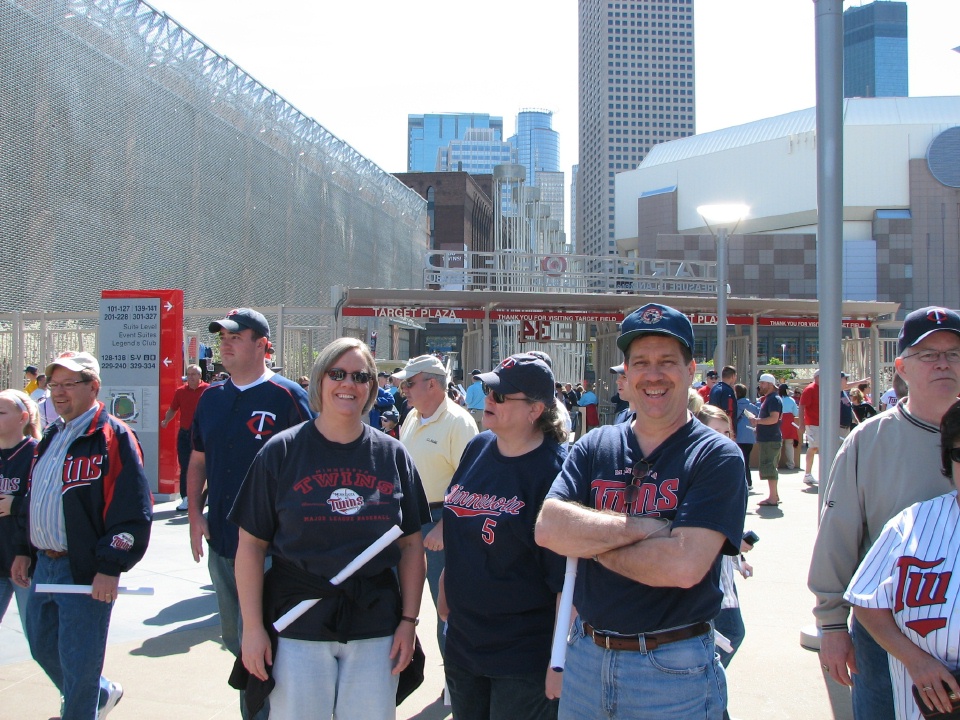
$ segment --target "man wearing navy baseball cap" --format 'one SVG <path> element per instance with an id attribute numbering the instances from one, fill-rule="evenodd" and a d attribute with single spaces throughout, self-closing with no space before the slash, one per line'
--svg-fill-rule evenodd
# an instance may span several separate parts
<path id="1" fill-rule="evenodd" d="M 254 457 L 271 436 L 313 418 L 306 392 L 301 386 L 265 367 L 266 356 L 272 352 L 269 323 L 261 313 L 249 308 L 231 310 L 223 319 L 209 323 L 209 331 L 219 336 L 221 362 L 231 376 L 225 382 L 211 386 L 200 396 L 191 426 L 192 451 L 188 471 L 188 509 L 192 555 L 197 563 L 204 554 L 204 539 L 207 543 L 208 567 L 217 598 L 223 641 L 228 650 L 240 657 L 240 615 L 234 568 L 240 529 L 227 518 Z M 202 491 L 209 490 L 209 511 L 203 515 Z M 247 719 L 247 707 L 241 691 L 241 716 Z M 256 717 L 266 718 L 270 711 L 266 705 Z"/>
<path id="2" fill-rule="evenodd" d="M 855 618 L 848 628 L 850 606 L 843 594 L 868 549 L 873 545 L 887 521 L 906 507 L 953 490 L 952 482 L 941 473 L 941 419 L 960 393 L 960 314 L 942 307 L 924 307 L 908 314 L 899 333 L 895 370 L 909 387 L 908 399 L 893 408 L 857 425 L 845 440 L 831 468 L 824 492 L 821 517 L 807 584 L 817 598 L 814 614 L 821 634 L 820 662 L 834 680 L 851 687 L 856 720 L 894 718 L 894 703 L 887 654 L 874 638 L 883 634 L 893 622 L 889 609 L 858 608 Z"/>
<path id="3" fill-rule="evenodd" d="M 687 410 L 688 392 L 695 372 L 693 328 L 687 316 L 668 306 L 651 302 L 625 317 L 617 343 L 625 358 L 623 394 L 637 413 L 632 422 L 602 427 L 584 436 L 574 447 L 546 498 L 536 527 L 536 542 L 564 556 L 584 558 L 579 563 L 574 602 L 578 612 L 568 648 L 559 713 L 562 718 L 595 718 L 600 707 L 607 718 L 662 717 L 721 718 L 727 703 L 723 670 L 715 655 L 711 622 L 719 613 L 722 596 L 719 584 L 721 554 L 735 555 L 739 552 L 747 497 L 743 456 L 735 443 L 696 420 Z M 667 673 L 653 660 L 652 649 L 669 645 L 673 672 Z M 615 677 L 605 670 L 611 666 L 618 668 Z"/>

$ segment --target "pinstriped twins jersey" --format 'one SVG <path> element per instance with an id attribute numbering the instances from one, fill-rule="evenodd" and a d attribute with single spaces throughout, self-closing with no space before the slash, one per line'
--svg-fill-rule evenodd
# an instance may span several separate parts
<path id="1" fill-rule="evenodd" d="M 958 602 L 960 574 L 954 572 L 960 562 L 960 509 L 956 491 L 912 505 L 890 520 L 860 565 L 844 597 L 854 606 L 891 609 L 898 628 L 918 647 L 938 659 L 952 672 L 960 666 L 960 606 Z M 911 692 L 912 680 L 901 662 L 890 654 L 889 661 L 897 719 L 922 718 Z"/>

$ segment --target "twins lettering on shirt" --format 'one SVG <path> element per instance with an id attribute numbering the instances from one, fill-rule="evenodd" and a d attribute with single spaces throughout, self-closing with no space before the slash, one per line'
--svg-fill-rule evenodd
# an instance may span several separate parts
<path id="1" fill-rule="evenodd" d="M 20 477 L 7 477 L 0 473 L 0 494 L 14 494 L 18 492 L 23 484 Z"/>
<path id="2" fill-rule="evenodd" d="M 376 475 L 353 468 L 338 468 L 315 473 L 302 478 L 293 485 L 294 490 L 304 496 L 308 496 L 312 493 L 330 488 L 335 488 L 322 503 L 337 515 L 355 515 L 367 504 L 378 504 L 378 497 L 392 497 L 395 493 L 395 486 L 393 482 L 379 479 Z M 375 490 L 376 494 L 367 498 L 350 488 Z M 327 519 L 323 517 L 304 519 L 308 521 Z M 304 502 L 305 507 L 314 503 Z M 380 519 L 372 517 L 364 519 Z"/>
<path id="3" fill-rule="evenodd" d="M 591 488 L 595 509 L 624 513 L 628 511 L 634 515 L 658 516 L 664 512 L 676 510 L 678 506 L 679 477 L 660 480 L 656 471 L 652 472 L 637 485 L 638 495 L 633 507 L 627 508 L 626 491 L 631 481 L 632 469 L 617 470 L 617 475 L 623 475 L 625 479 L 609 480 L 598 478 L 592 481 Z"/>
<path id="4" fill-rule="evenodd" d="M 74 488 L 88 486 L 94 481 L 102 477 L 102 468 L 104 461 L 104 455 L 92 455 L 77 457 L 67 455 L 63 466 L 62 477 L 62 487 L 61 492 L 65 493 Z"/>
<path id="5" fill-rule="evenodd" d="M 943 564 L 945 558 L 929 561 L 910 556 L 902 556 L 897 561 L 898 578 L 895 594 L 895 613 L 901 612 L 906 608 L 930 607 L 945 604 L 949 585 L 952 575 L 950 571 L 938 572 L 934 569 Z M 934 631 L 944 628 L 948 622 L 946 617 L 932 617 L 907 621 L 905 625 L 923 637 Z"/>

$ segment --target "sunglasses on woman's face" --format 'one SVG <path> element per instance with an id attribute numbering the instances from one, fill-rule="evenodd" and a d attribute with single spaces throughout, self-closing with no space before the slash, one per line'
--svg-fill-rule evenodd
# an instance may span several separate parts
<path id="1" fill-rule="evenodd" d="M 531 402 L 529 398 L 525 397 L 517 398 L 507 397 L 503 394 L 492 390 L 484 383 L 482 383 L 482 389 L 485 395 L 490 395 L 496 404 L 502 404 L 507 401 L 518 401 Z"/>
<path id="2" fill-rule="evenodd" d="M 949 452 L 949 456 L 952 462 L 960 463 L 960 447 L 954 447 Z"/>
<path id="3" fill-rule="evenodd" d="M 327 376 L 332 380 L 338 382 L 342 381 L 349 376 L 355 384 L 368 384 L 374 375 L 364 371 L 358 371 L 348 372 L 342 369 L 334 368 L 326 371 Z"/>

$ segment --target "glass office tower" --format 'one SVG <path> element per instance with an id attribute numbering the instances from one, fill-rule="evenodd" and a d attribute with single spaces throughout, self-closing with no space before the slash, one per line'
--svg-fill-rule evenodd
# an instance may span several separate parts
<path id="1" fill-rule="evenodd" d="M 847 9 L 843 14 L 844 40 L 844 97 L 908 97 L 908 63 L 907 6 L 905 2 L 892 2 L 884 1 Z"/>
<path id="2" fill-rule="evenodd" d="M 433 172 L 438 170 L 438 152 L 443 148 L 448 147 L 451 141 L 464 139 L 468 130 L 474 128 L 493 129 L 495 140 L 503 140 L 503 118 L 481 113 L 441 113 L 439 114 L 408 115 L 408 172 Z"/>

